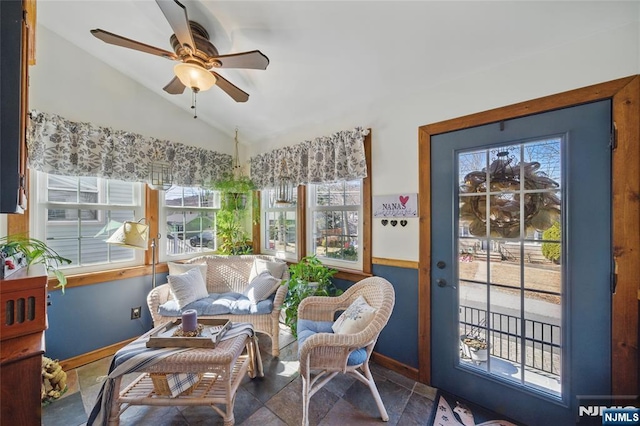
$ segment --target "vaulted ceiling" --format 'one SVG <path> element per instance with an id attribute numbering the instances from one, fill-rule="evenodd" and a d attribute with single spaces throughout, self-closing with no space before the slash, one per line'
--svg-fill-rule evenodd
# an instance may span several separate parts
<path id="1" fill-rule="evenodd" d="M 247 103 L 237 103 L 217 87 L 198 95 L 198 118 L 232 136 L 236 127 L 242 128 L 243 142 L 253 143 L 276 138 L 314 123 L 342 122 L 344 116 L 356 110 L 375 117 L 378 105 L 412 97 L 442 83 L 505 64 L 577 40 L 637 22 L 639 18 L 638 3 L 575 1 L 554 2 L 500 1 L 227 1 L 184 1 L 189 18 L 203 25 L 209 32 L 213 43 L 221 54 L 259 49 L 270 59 L 268 70 L 219 70 L 220 74 L 251 95 Z M 180 107 L 189 110 L 192 96 L 188 90 L 181 95 L 170 95 L 161 90 L 173 77 L 174 62 L 160 57 L 106 44 L 90 35 L 90 29 L 100 28 L 171 52 L 169 40 L 172 30 L 155 1 L 146 0 L 76 1 L 38 0 L 38 18 L 40 24 Z"/>

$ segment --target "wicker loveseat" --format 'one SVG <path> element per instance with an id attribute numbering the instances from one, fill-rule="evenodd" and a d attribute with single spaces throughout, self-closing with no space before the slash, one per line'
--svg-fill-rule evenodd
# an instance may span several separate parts
<path id="1" fill-rule="evenodd" d="M 207 255 L 194 258 L 184 263 L 190 265 L 206 264 L 206 285 L 210 298 L 200 300 L 186 306 L 181 310 L 177 309 L 169 284 L 164 284 L 157 287 L 150 292 L 147 297 L 147 302 L 155 326 L 180 317 L 182 310 L 191 309 L 199 310 L 198 318 L 221 318 L 228 319 L 234 322 L 248 322 L 253 324 L 255 331 L 266 334 L 272 339 L 272 356 L 279 356 L 279 319 L 283 301 L 287 291 L 287 286 L 279 286 L 275 292 L 266 300 L 253 304 L 242 294 L 249 284 L 249 278 L 256 259 L 283 264 L 283 276 L 276 278 L 288 279 L 289 275 L 286 263 L 276 257 L 264 255 L 247 255 L 233 256 Z M 221 305 L 230 307 L 230 312 L 216 315 L 209 315 L 212 305 L 214 310 L 218 309 Z"/>

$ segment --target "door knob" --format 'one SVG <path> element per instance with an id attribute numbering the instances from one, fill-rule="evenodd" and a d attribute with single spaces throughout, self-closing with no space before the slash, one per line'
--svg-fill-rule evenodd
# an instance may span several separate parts
<path id="1" fill-rule="evenodd" d="M 446 287 L 448 284 L 446 280 L 442 278 L 438 278 L 437 280 L 436 278 L 436 284 L 440 287 Z M 457 287 L 453 285 L 451 285 L 449 286 L 457 290 Z"/>

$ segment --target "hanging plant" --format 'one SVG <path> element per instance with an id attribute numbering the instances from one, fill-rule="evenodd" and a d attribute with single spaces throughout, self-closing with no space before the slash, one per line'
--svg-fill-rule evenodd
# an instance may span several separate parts
<path id="1" fill-rule="evenodd" d="M 246 200 L 251 191 L 255 190 L 256 186 L 252 180 L 248 177 L 243 175 L 235 175 L 232 173 L 226 173 L 223 177 L 212 184 L 213 189 L 220 191 L 222 198 L 222 208 L 226 210 L 244 210 L 246 207 Z"/>
<path id="2" fill-rule="evenodd" d="M 250 199 L 253 206 L 253 220 L 257 222 L 259 215 L 259 208 L 256 197 L 251 194 L 257 188 L 252 179 L 242 173 L 238 158 L 238 141 L 236 128 L 235 147 L 235 153 L 232 170 L 223 174 L 221 178 L 213 182 L 211 188 L 220 192 L 221 200 L 221 209 L 217 216 L 217 236 L 219 240 L 218 252 L 226 255 L 248 254 L 252 252 L 251 241 L 243 227 L 247 211 L 248 200 Z"/>
<path id="3" fill-rule="evenodd" d="M 229 211 L 237 211 L 246 209 L 246 202 L 248 197 L 251 192 L 257 189 L 256 185 L 251 178 L 243 174 L 239 161 L 238 146 L 238 130 L 236 127 L 235 140 L 235 152 L 231 170 L 223 174 L 221 178 L 212 183 L 212 188 L 220 192 L 222 197 L 222 209 Z"/>
<path id="4" fill-rule="evenodd" d="M 487 219 L 490 236 L 515 238 L 520 236 L 520 223 L 524 221 L 525 232 L 532 229 L 543 231 L 549 228 L 559 219 L 561 201 L 554 193 L 546 190 L 558 188 L 559 184 L 539 170 L 540 162 L 523 162 L 512 165 L 513 158 L 507 158 L 508 152 L 504 151 L 497 154 L 498 158 L 488 168 L 468 173 L 464 178 L 464 184 L 460 186 L 460 194 L 482 194 L 499 192 L 499 194 L 489 196 L 489 205 L 487 209 L 487 195 L 461 196 L 460 220 L 468 223 L 469 231 L 472 235 L 482 237 L 487 235 Z M 540 192 L 519 193 L 520 189 L 529 190 L 540 190 Z M 521 219 L 521 201 L 523 204 L 524 215 Z"/>

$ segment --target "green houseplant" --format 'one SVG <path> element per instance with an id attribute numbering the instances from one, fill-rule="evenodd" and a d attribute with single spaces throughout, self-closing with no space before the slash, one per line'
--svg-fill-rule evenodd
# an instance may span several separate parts
<path id="1" fill-rule="evenodd" d="M 213 189 L 220 191 L 221 194 L 222 208 L 229 210 L 246 210 L 246 202 L 249 195 L 256 187 L 254 183 L 249 177 L 240 174 L 228 173 L 213 183 Z"/>
<path id="2" fill-rule="evenodd" d="M 0 237 L 0 258 L 2 258 L 2 269 L 4 274 L 5 259 L 21 254 L 24 255 L 27 268 L 34 264 L 43 264 L 48 273 L 53 273 L 58 280 L 59 283 L 57 287 L 61 287 L 63 294 L 67 281 L 65 275 L 57 268 L 64 264 L 70 264 L 71 260 L 59 255 L 56 251 L 47 246 L 43 241 L 20 234 L 15 235 Z"/>
<path id="3" fill-rule="evenodd" d="M 337 272 L 337 270 L 329 268 L 321 263 L 321 262 L 315 255 L 303 257 L 298 263 L 290 265 L 289 269 L 290 277 L 288 281 L 283 281 L 283 285 L 287 285 L 288 291 L 283 303 L 283 309 L 285 313 L 285 324 L 290 327 L 293 335 L 297 338 L 297 331 L 298 307 L 301 301 L 307 297 L 312 296 L 336 296 L 341 294 L 342 290 L 336 288 L 331 279 Z"/>
<path id="4" fill-rule="evenodd" d="M 252 245 L 247 233 L 244 229 L 241 222 L 242 215 L 235 211 L 221 209 L 217 215 L 217 222 L 216 227 L 219 240 L 219 244 L 217 248 L 220 254 L 231 255 L 235 255 L 248 254 L 252 253 Z"/>
<path id="5" fill-rule="evenodd" d="M 251 197 L 251 192 L 256 189 L 254 182 L 248 177 L 238 173 L 229 172 L 212 184 L 213 188 L 221 193 L 221 208 L 217 215 L 217 236 L 219 240 L 218 252 L 222 254 L 231 255 L 247 254 L 253 252 L 248 235 L 243 226 L 247 212 L 247 199 Z"/>

